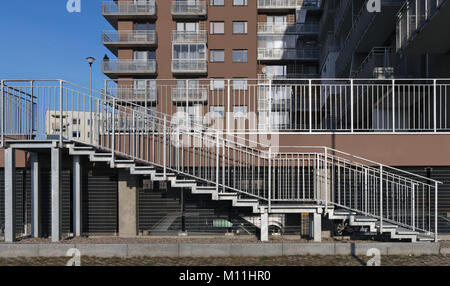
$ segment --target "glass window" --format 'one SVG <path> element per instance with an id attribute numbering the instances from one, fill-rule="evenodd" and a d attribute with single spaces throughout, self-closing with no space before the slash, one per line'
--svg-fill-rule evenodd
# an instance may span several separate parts
<path id="1" fill-rule="evenodd" d="M 247 22 L 233 22 L 233 34 L 247 34 L 248 32 L 248 26 Z"/>
<path id="2" fill-rule="evenodd" d="M 248 0 L 233 0 L 233 5 L 236 6 L 247 6 L 248 4 L 248 2 L 247 4 Z"/>
<path id="3" fill-rule="evenodd" d="M 247 50 L 233 50 L 233 62 L 247 62 Z"/>
<path id="4" fill-rule="evenodd" d="M 225 27 L 224 22 L 211 22 L 210 25 L 210 34 L 224 34 Z"/>
<path id="5" fill-rule="evenodd" d="M 210 6 L 224 6 L 224 0 L 210 0 Z"/>
<path id="6" fill-rule="evenodd" d="M 210 106 L 210 117 L 213 118 L 224 118 L 224 106 Z"/>
<path id="7" fill-rule="evenodd" d="M 210 62 L 224 62 L 224 59 L 225 55 L 224 50 L 210 50 Z"/>

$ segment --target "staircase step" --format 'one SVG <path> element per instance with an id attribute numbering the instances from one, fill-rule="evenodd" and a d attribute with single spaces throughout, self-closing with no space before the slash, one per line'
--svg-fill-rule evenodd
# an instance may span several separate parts
<path id="1" fill-rule="evenodd" d="M 377 219 L 372 217 L 364 216 L 355 216 L 355 221 L 358 222 L 376 222 L 379 220 Z"/>
<path id="2" fill-rule="evenodd" d="M 383 223 L 383 229 L 395 229 L 399 227 L 396 225 L 391 224 L 387 223 Z M 376 222 L 375 225 L 378 229 L 380 226 L 380 222 Z"/>
<path id="3" fill-rule="evenodd" d="M 396 230 L 396 234 L 399 235 L 416 235 L 419 233 L 417 232 L 409 229 L 403 228 L 399 228 Z"/>
<path id="4" fill-rule="evenodd" d="M 356 212 L 351 211 L 347 210 L 335 210 L 334 213 L 334 215 L 344 215 L 348 216 L 352 215 L 356 215 Z"/>
<path id="5" fill-rule="evenodd" d="M 420 235 L 418 235 L 417 238 L 418 241 L 426 241 L 430 242 L 435 240 L 435 238 L 430 236 Z"/>

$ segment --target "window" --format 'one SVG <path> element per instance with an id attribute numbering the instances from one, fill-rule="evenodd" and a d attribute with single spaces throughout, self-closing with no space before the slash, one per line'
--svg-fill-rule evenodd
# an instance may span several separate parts
<path id="1" fill-rule="evenodd" d="M 224 59 L 225 55 L 224 50 L 210 50 L 210 62 L 224 62 Z"/>
<path id="2" fill-rule="evenodd" d="M 224 6 L 224 0 L 210 0 L 210 6 Z"/>
<path id="3" fill-rule="evenodd" d="M 247 62 L 247 50 L 233 50 L 233 62 Z"/>
<path id="4" fill-rule="evenodd" d="M 80 138 L 81 136 L 80 137 L 80 132 L 78 131 L 73 131 L 72 133 L 72 137 L 75 138 Z"/>
<path id="5" fill-rule="evenodd" d="M 248 0 L 233 0 L 233 5 L 236 6 L 247 6 L 248 4 L 248 2 L 247 4 Z"/>
<path id="6" fill-rule="evenodd" d="M 247 79 L 234 79 L 233 82 L 233 90 L 247 90 L 248 88 L 248 83 Z"/>
<path id="7" fill-rule="evenodd" d="M 239 22 L 235 21 L 237 22 L 233 22 L 233 34 L 247 34 L 248 32 L 248 26 L 247 22 Z"/>
<path id="8" fill-rule="evenodd" d="M 210 106 L 210 117 L 213 118 L 224 118 L 224 106 Z"/>
<path id="9" fill-rule="evenodd" d="M 212 79 L 211 81 L 210 90 L 224 90 L 225 86 L 225 80 L 223 79 Z"/>
<path id="10" fill-rule="evenodd" d="M 224 22 L 211 22 L 210 25 L 210 34 L 224 34 L 225 27 Z"/>
<path id="11" fill-rule="evenodd" d="M 246 106 L 234 106 L 233 109 L 233 114 L 234 118 L 247 118 L 248 111 L 248 107 Z"/>
<path id="12" fill-rule="evenodd" d="M 72 124 L 75 125 L 79 125 L 80 124 L 80 120 L 75 118 L 72 120 Z"/>

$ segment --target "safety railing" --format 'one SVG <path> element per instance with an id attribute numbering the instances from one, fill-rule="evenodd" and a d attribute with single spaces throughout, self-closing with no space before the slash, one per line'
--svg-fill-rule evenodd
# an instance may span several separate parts
<path id="1" fill-rule="evenodd" d="M 318 79 L 278 77 L 263 77 L 258 80 L 246 79 L 156 80 L 154 84 L 157 91 L 158 110 L 166 114 L 176 114 L 173 97 L 177 92 L 172 90 L 182 90 L 188 86 L 191 94 L 201 90 L 202 104 L 188 111 L 214 125 L 216 129 L 229 132 L 277 132 L 318 133 L 450 133 L 450 80 L 438 79 Z M 122 80 L 106 81 L 105 91 L 120 86 Z M 234 116 L 235 107 L 246 110 L 248 114 L 238 117 Z"/>
<path id="2" fill-rule="evenodd" d="M 309 48 L 297 49 L 291 48 L 293 49 L 285 48 L 258 48 L 258 60 L 315 60 L 319 59 L 320 52 L 318 48 Z"/>
<path id="3" fill-rule="evenodd" d="M 293 9 L 298 8 L 304 5 L 307 6 L 316 6 L 318 5 L 318 1 L 314 0 L 283 0 L 258 0 L 258 1 L 257 5 L 258 9 Z"/>
<path id="4" fill-rule="evenodd" d="M 153 74 L 157 72 L 157 65 L 156 60 L 103 60 L 102 65 L 102 72 L 106 74 L 136 74 L 140 73 L 147 74 Z"/>
<path id="5" fill-rule="evenodd" d="M 326 147 L 281 146 L 261 144 L 252 147 L 253 142 L 238 135 L 226 134 L 209 126 L 192 124 L 190 114 L 167 114 L 130 102 L 123 102 L 106 94 L 97 93 L 63 81 L 1 81 L 2 107 L 1 142 L 17 135 L 29 140 L 44 139 L 59 140 L 62 144 L 68 140 L 93 146 L 111 154 L 113 165 L 117 156 L 131 159 L 141 164 L 154 166 L 164 175 L 174 172 L 179 175 L 196 180 L 197 184 L 214 187 L 220 192 L 236 192 L 242 197 L 258 198 L 271 209 L 274 205 L 311 202 L 321 204 L 326 208 L 335 206 L 356 211 L 379 219 L 380 225 L 391 223 L 418 231 L 437 235 L 438 207 L 438 188 L 439 182 Z M 16 124 L 14 118 L 5 119 L 7 114 L 15 116 L 26 125 Z"/>
<path id="6" fill-rule="evenodd" d="M 206 16 L 207 14 L 207 5 L 206 1 L 201 0 L 198 0 L 194 1 L 172 1 L 171 6 L 171 12 L 173 16 Z"/>
<path id="7" fill-rule="evenodd" d="M 302 23 L 304 24 L 284 22 L 280 23 L 276 23 L 258 22 L 258 33 L 261 34 L 317 34 L 319 31 L 319 23 Z"/>
<path id="8" fill-rule="evenodd" d="M 175 73 L 181 73 L 185 74 L 196 73 L 207 73 L 208 69 L 207 59 L 172 59 L 172 72 Z"/>
<path id="9" fill-rule="evenodd" d="M 397 26 L 397 50 L 401 50 L 407 46 L 409 41 L 422 27 L 426 22 L 438 12 L 441 5 L 448 1 L 446 0 L 408 0 L 402 7 L 398 13 Z"/>
<path id="10" fill-rule="evenodd" d="M 175 43 L 207 43 L 207 31 L 172 31 L 172 42 Z"/>
<path id="11" fill-rule="evenodd" d="M 155 45 L 157 42 L 157 38 L 156 31 L 131 30 L 123 30 L 119 31 L 102 31 L 102 42 L 107 45 L 110 44 L 142 44 Z"/>
<path id="12" fill-rule="evenodd" d="M 147 15 L 151 16 L 156 15 L 156 5 L 154 0 L 147 1 L 119 1 L 121 2 L 113 1 L 108 1 L 102 2 L 102 14 L 106 16 L 109 15 Z"/>

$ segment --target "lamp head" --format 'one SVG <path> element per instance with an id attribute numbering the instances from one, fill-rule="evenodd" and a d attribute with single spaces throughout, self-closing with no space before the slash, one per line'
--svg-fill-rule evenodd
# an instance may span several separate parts
<path id="1" fill-rule="evenodd" d="M 95 58 L 91 57 L 90 57 L 86 58 L 86 59 L 91 66 L 95 61 Z"/>

